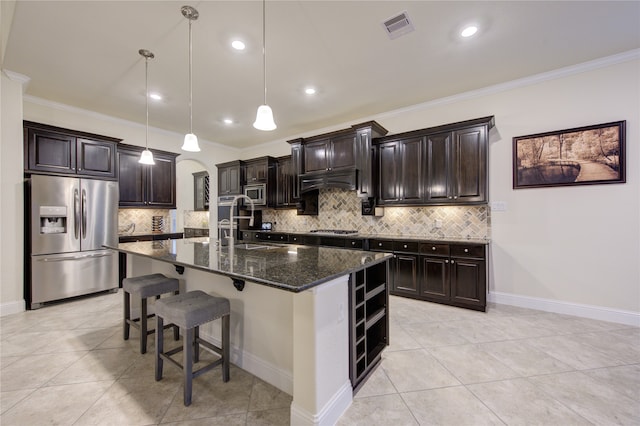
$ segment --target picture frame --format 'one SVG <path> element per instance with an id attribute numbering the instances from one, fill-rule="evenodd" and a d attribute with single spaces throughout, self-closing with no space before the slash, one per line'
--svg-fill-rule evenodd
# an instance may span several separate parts
<path id="1" fill-rule="evenodd" d="M 513 189 L 616 183 L 625 183 L 625 152 L 626 120 L 549 132 L 513 137 Z"/>

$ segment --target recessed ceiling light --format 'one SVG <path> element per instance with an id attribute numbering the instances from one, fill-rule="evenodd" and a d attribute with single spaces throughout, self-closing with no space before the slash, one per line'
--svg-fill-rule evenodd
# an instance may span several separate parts
<path id="1" fill-rule="evenodd" d="M 245 43 L 239 40 L 234 40 L 231 44 L 234 49 L 239 50 L 244 50 L 246 46 L 245 47 Z"/>
<path id="2" fill-rule="evenodd" d="M 305 93 L 309 95 L 312 95 L 316 93 L 316 89 L 312 87 L 309 87 L 305 89 Z"/>
<path id="3" fill-rule="evenodd" d="M 460 33 L 462 37 L 470 37 L 474 35 L 478 30 L 477 26 L 471 25 L 466 27 Z"/>
<path id="4" fill-rule="evenodd" d="M 225 118 L 224 120 L 223 118 L 223 122 L 228 125 L 233 124 L 234 121 L 233 120 L 229 118 Z"/>
<path id="5" fill-rule="evenodd" d="M 156 93 L 150 93 L 149 96 L 152 99 L 157 101 L 162 100 L 162 96 L 160 94 Z"/>

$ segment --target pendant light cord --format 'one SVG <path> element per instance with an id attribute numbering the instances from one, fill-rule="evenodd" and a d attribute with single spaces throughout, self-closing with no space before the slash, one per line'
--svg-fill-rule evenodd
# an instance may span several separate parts
<path id="1" fill-rule="evenodd" d="M 146 125 L 145 142 L 145 146 L 148 151 L 148 139 L 149 117 L 149 106 L 148 83 L 148 62 L 149 58 L 145 56 L 145 87 L 146 109 Z"/>
<path id="2" fill-rule="evenodd" d="M 192 53 L 192 19 L 189 19 L 189 88 L 190 96 L 189 100 L 190 114 L 190 133 L 193 134 L 192 111 Z"/>
<path id="3" fill-rule="evenodd" d="M 264 95 L 264 105 L 267 105 L 266 97 L 267 97 L 266 73 L 266 32 L 265 28 L 266 26 L 265 22 L 266 22 L 265 14 L 266 8 L 265 6 L 266 0 L 263 0 L 263 56 L 263 73 Z"/>

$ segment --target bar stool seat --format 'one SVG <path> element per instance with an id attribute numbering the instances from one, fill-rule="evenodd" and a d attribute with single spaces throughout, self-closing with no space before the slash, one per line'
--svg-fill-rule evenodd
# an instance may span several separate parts
<path id="1" fill-rule="evenodd" d="M 154 333 L 156 330 L 148 330 L 147 323 L 147 319 L 153 317 L 154 314 L 148 315 L 147 298 L 154 297 L 159 300 L 162 294 L 170 293 L 179 294 L 179 283 L 178 279 L 166 277 L 165 275 L 158 273 L 128 278 L 123 279 L 124 307 L 124 313 L 123 334 L 124 340 L 128 340 L 130 332 L 130 325 L 140 330 L 140 351 L 142 354 L 146 353 L 147 347 L 147 336 Z M 135 319 L 131 319 L 131 294 L 141 298 L 141 310 L 140 317 Z M 174 336 L 175 340 L 179 340 L 179 328 L 172 324 L 168 324 L 162 329 L 172 327 L 174 331 Z"/>
<path id="2" fill-rule="evenodd" d="M 229 381 L 230 327 L 230 303 L 228 299 L 210 295 L 202 291 L 198 290 L 188 292 L 158 300 L 156 304 L 156 330 L 161 330 L 165 320 L 179 326 L 183 333 L 183 345 L 164 353 L 162 332 L 156 334 L 156 350 L 155 377 L 157 381 L 162 380 L 163 361 L 166 360 L 183 370 L 184 386 L 184 406 L 190 406 L 192 397 L 192 379 L 222 364 L 222 375 L 224 383 Z M 222 318 L 222 341 L 221 348 L 199 338 L 199 325 Z M 199 354 L 201 344 L 222 357 L 194 372 L 193 363 L 199 362 Z M 183 352 L 182 365 L 170 357 L 179 352 Z"/>

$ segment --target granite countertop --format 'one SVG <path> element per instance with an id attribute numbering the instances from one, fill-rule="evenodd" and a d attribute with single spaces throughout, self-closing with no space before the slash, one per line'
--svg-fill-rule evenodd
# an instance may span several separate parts
<path id="1" fill-rule="evenodd" d="M 232 248 L 218 246 L 218 242 L 215 238 L 201 237 L 196 238 L 123 243 L 107 247 L 122 252 L 146 257 L 178 265 L 224 275 L 241 280 L 245 280 L 293 292 L 300 292 L 347 274 L 384 261 L 392 257 L 391 253 L 363 251 L 311 246 L 270 244 L 239 244 Z"/>
<path id="2" fill-rule="evenodd" d="M 342 238 L 378 239 L 413 241 L 422 241 L 433 242 L 454 243 L 481 244 L 486 245 L 490 243 L 490 239 L 486 238 L 471 238 L 444 236 L 426 235 L 385 234 L 372 234 L 368 233 L 346 234 L 329 234 L 298 231 L 276 230 L 271 231 L 251 230 L 255 232 L 266 232 L 281 233 L 293 235 L 326 236 Z"/>

